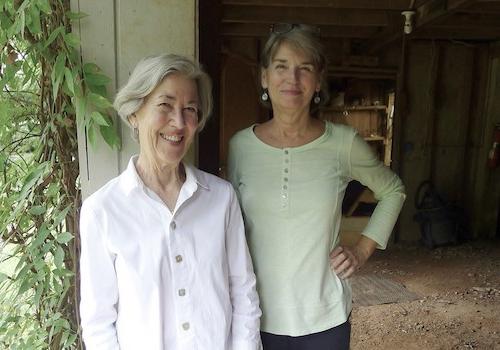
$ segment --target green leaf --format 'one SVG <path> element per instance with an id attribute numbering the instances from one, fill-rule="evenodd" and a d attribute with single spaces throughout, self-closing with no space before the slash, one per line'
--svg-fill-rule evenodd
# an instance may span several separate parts
<path id="1" fill-rule="evenodd" d="M 10 277 L 7 274 L 0 272 L 0 286 L 1 284 L 1 283 L 8 279 Z"/>
<path id="2" fill-rule="evenodd" d="M 27 278 L 22 281 L 21 285 L 18 290 L 18 295 L 22 295 L 23 294 L 32 287 L 32 282 L 33 284 L 32 278 Z"/>
<path id="3" fill-rule="evenodd" d="M 97 111 L 93 111 L 91 114 L 91 117 L 93 121 L 97 124 L 101 126 L 109 126 L 110 124 L 106 117 L 101 114 L 101 113 Z"/>
<path id="4" fill-rule="evenodd" d="M 89 16 L 89 15 L 83 12 L 73 12 L 69 11 L 67 12 L 66 13 L 66 17 L 67 17 L 71 20 L 78 20 L 86 17 Z"/>
<path id="5" fill-rule="evenodd" d="M 87 133 L 87 137 L 91 145 L 95 146 L 95 128 L 93 127 L 90 127 L 86 128 Z"/>
<path id="6" fill-rule="evenodd" d="M 101 70 L 100 69 L 95 63 L 85 63 L 83 66 L 83 71 L 85 75 L 90 74 L 95 74 L 100 73 Z"/>
<path id="7" fill-rule="evenodd" d="M 28 23 L 28 28 L 32 34 L 36 35 L 37 34 L 41 33 L 41 29 L 40 14 L 39 9 L 35 6 L 31 5 L 29 9 L 30 13 L 31 20 L 29 24 Z"/>
<path id="8" fill-rule="evenodd" d="M 90 73 L 85 75 L 85 82 L 90 85 L 95 86 L 104 86 L 111 82 L 111 79 L 105 75 L 101 74 L 90 74 Z"/>
<path id="9" fill-rule="evenodd" d="M 27 211 L 31 214 L 34 215 L 41 215 L 45 213 L 46 212 L 46 208 L 45 207 L 40 205 L 35 205 L 37 206 L 33 206 Z"/>
<path id="10" fill-rule="evenodd" d="M 53 216 L 53 226 L 57 226 L 65 219 L 68 214 L 68 213 L 72 207 L 72 205 L 69 205 L 61 211 L 54 215 Z"/>
<path id="11" fill-rule="evenodd" d="M 96 107 L 100 109 L 104 109 L 111 108 L 112 106 L 112 104 L 106 98 L 102 96 L 91 92 L 88 96 L 89 97 L 89 101 Z"/>
<path id="12" fill-rule="evenodd" d="M 61 25 L 52 32 L 49 36 L 49 37 L 45 43 L 43 49 L 46 49 L 57 37 L 59 35 L 63 33 L 64 33 L 64 26 Z"/>
<path id="13" fill-rule="evenodd" d="M 79 124 L 83 123 L 85 121 L 87 105 L 87 99 L 84 97 L 79 96 L 75 96 L 72 100 L 73 104 L 75 107 L 76 114 L 77 120 Z"/>
<path id="14" fill-rule="evenodd" d="M 69 232 L 63 232 L 59 234 L 56 239 L 58 243 L 62 244 L 66 244 L 67 243 L 73 239 L 73 235 Z"/>
<path id="15" fill-rule="evenodd" d="M 72 33 L 68 33 L 64 35 L 64 40 L 67 45 L 74 48 L 79 48 L 80 46 L 80 41 L 78 37 L 74 34 Z"/>
<path id="16" fill-rule="evenodd" d="M 28 191 L 32 189 L 41 179 L 41 178 L 46 171 L 46 165 L 47 164 L 43 163 L 36 168 L 31 171 L 25 179 L 17 201 L 21 201 L 25 199 L 28 193 Z"/>
<path id="17" fill-rule="evenodd" d="M 66 85 L 69 91 L 74 95 L 75 92 L 74 87 L 74 82 L 73 75 L 71 71 L 68 67 L 65 67 L 64 72 Z"/>
<path id="18" fill-rule="evenodd" d="M 63 267 L 64 258 L 65 254 L 63 250 L 60 246 L 58 246 L 54 255 L 54 263 L 57 268 L 62 269 Z"/>
<path id="19" fill-rule="evenodd" d="M 111 125 L 107 127 L 103 126 L 100 127 L 100 132 L 102 136 L 105 141 L 109 146 L 118 150 L 121 148 L 121 141 L 119 136 L 114 125 Z"/>
<path id="20" fill-rule="evenodd" d="M 37 6 L 45 13 L 47 14 L 51 14 L 52 11 L 49 2 L 49 0 L 38 0 Z"/>
<path id="21" fill-rule="evenodd" d="M 62 53 L 60 53 L 57 57 L 52 71 L 51 78 L 53 86 L 53 97 L 54 101 L 56 100 L 59 88 L 59 86 L 63 78 L 65 73 L 64 71 L 66 60 L 66 55 Z"/>

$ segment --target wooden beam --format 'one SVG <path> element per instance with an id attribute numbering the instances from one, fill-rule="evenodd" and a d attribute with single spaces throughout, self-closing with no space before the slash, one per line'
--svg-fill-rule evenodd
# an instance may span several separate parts
<path id="1" fill-rule="evenodd" d="M 423 29 L 414 35 L 412 35 L 412 39 L 445 40 L 470 40 L 483 41 L 500 40 L 500 27 L 473 28 L 452 28 L 454 29 L 447 28 L 443 29 L 437 26 L 430 26 Z"/>
<path id="2" fill-rule="evenodd" d="M 408 8 L 410 1 L 408 0 L 343 0 L 267 0 L 222 0 L 223 5 L 255 6 L 262 5 L 260 6 L 279 7 L 307 7 L 314 8 L 316 7 L 338 9 L 360 9 L 383 10 L 396 10 L 401 11 Z"/>
<path id="3" fill-rule="evenodd" d="M 272 23 L 258 23 L 254 24 L 250 23 L 223 23 L 221 32 L 223 36 L 234 37 L 267 37 L 270 32 L 270 27 Z M 336 26 L 320 26 L 321 38 L 368 38 L 373 36 L 377 29 L 373 27 L 358 27 Z"/>
<path id="4" fill-rule="evenodd" d="M 386 12 L 380 11 L 347 10 L 339 9 L 313 8 L 308 7 L 292 8 L 288 7 L 282 8 L 278 11 L 272 11 L 264 6 L 224 6 L 222 19 L 223 23 L 273 23 L 282 22 L 305 23 L 320 25 L 354 26 L 358 27 L 371 26 L 383 27 L 388 24 Z"/>
<path id="5" fill-rule="evenodd" d="M 496 28 L 500 27 L 500 14 L 493 15 L 481 14 L 474 14 L 456 13 L 449 17 L 439 23 L 435 24 L 435 27 L 442 28 L 473 28 L 482 28 L 489 27 Z"/>
<path id="6" fill-rule="evenodd" d="M 494 1 L 496 2 L 479 2 L 474 6 L 464 7 L 457 9 L 456 13 L 475 13 L 492 14 L 496 14 L 500 13 L 500 2 Z"/>
<path id="7" fill-rule="evenodd" d="M 417 7 L 414 22 L 414 27 L 413 32 L 410 37 L 414 36 L 425 27 L 431 24 L 435 24 L 440 21 L 444 21 L 445 19 L 461 9 L 466 9 L 479 1 L 477 0 L 430 0 Z M 374 40 L 374 44 L 369 47 L 367 51 L 370 53 L 376 52 L 395 41 L 400 39 L 404 34 L 402 24 L 399 30 L 397 27 L 392 33 L 385 33 Z"/>

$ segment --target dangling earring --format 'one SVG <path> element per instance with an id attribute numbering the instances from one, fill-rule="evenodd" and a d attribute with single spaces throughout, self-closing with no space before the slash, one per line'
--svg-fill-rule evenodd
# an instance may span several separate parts
<path id="1" fill-rule="evenodd" d="M 315 96 L 313 100 L 313 101 L 315 104 L 319 104 L 321 100 L 320 94 L 318 90 L 315 94 Z"/>
<path id="2" fill-rule="evenodd" d="M 139 132 L 137 127 L 134 127 L 133 129 L 134 137 L 137 139 L 139 139 Z"/>
<path id="3" fill-rule="evenodd" d="M 266 90 L 265 88 L 261 96 L 262 101 L 268 101 L 269 97 L 267 88 Z"/>

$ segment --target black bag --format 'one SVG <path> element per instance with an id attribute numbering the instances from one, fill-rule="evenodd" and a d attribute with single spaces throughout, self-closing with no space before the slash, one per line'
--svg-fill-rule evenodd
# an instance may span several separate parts
<path id="1" fill-rule="evenodd" d="M 419 223 L 421 232 L 421 237 L 423 244 L 432 249 L 437 246 L 456 244 L 467 236 L 465 213 L 459 207 L 447 204 L 437 192 L 433 184 L 429 181 L 424 181 L 418 187 L 415 199 L 415 205 L 417 212 L 414 216 L 414 220 Z"/>

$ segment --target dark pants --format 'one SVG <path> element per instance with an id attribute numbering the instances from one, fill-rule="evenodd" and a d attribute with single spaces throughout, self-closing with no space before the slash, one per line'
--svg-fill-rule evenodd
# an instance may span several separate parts
<path id="1" fill-rule="evenodd" d="M 351 325 L 349 321 L 346 322 L 338 326 L 322 332 L 296 337 L 281 335 L 275 335 L 270 333 L 260 332 L 264 350 L 349 350 L 350 340 Z"/>

